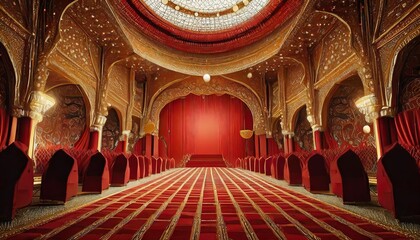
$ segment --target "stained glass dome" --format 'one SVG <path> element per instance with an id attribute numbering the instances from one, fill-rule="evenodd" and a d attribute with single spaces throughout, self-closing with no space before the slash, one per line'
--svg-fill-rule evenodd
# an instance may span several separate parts
<path id="1" fill-rule="evenodd" d="M 203 32 L 219 31 L 236 26 L 247 21 L 260 12 L 267 4 L 270 0 L 228 0 L 224 1 L 218 0 L 143 0 L 144 4 L 146 5 L 159 16 L 169 22 L 179 27 L 194 31 Z"/>
<path id="2" fill-rule="evenodd" d="M 293 16 L 302 5 L 303 0 L 114 0 L 116 6 L 121 12 L 127 21 L 137 26 L 139 30 L 157 42 L 178 50 L 191 53 L 218 53 L 232 51 L 249 45 L 263 38 L 275 30 Z"/>

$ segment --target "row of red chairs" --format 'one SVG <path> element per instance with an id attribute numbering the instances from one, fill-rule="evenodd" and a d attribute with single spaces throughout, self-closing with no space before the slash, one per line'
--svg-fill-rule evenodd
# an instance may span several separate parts
<path id="1" fill-rule="evenodd" d="M 57 201 L 64 203 L 78 194 L 79 177 L 81 171 L 83 175 L 82 184 L 82 192 L 100 193 L 111 186 L 124 186 L 131 180 L 137 180 L 155 174 L 160 173 L 175 167 L 175 159 L 151 158 L 131 154 L 127 154 L 107 152 L 103 153 L 97 151 L 91 153 L 88 158 L 82 161 L 74 158 L 76 155 L 68 149 L 59 149 L 51 156 L 46 165 L 42 178 L 40 197 L 41 200 Z M 11 221 L 16 213 L 16 209 L 24 207 L 28 205 L 32 202 L 33 192 L 33 166 L 32 161 L 25 153 L 27 149 L 25 145 L 15 142 L 10 145 L 0 153 L 0 221 Z M 86 163 L 82 171 L 79 170 L 78 162 Z"/>
<path id="2" fill-rule="evenodd" d="M 310 192 L 331 192 L 342 198 L 344 203 L 367 202 L 371 201 L 368 176 L 367 175 L 360 158 L 352 149 L 346 149 L 332 159 L 328 159 L 317 151 L 310 154 L 291 154 L 287 156 L 280 155 L 260 158 L 248 157 L 236 161 L 236 167 L 268 175 L 280 180 L 284 180 L 291 185 L 302 185 Z M 381 158 L 378 163 L 377 178 L 378 200 L 381 205 L 392 213 L 395 218 L 402 220 L 410 220 L 414 218 L 418 220 L 420 216 L 420 169 L 416 160 L 408 151 L 398 144 L 394 144 Z"/>

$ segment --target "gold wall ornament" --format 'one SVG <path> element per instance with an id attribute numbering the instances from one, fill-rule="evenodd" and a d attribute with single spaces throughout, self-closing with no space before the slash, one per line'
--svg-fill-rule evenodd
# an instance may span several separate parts
<path id="1" fill-rule="evenodd" d="M 43 118 L 44 113 L 48 110 L 53 106 L 55 105 L 55 99 L 50 96 L 49 96 L 43 92 L 39 91 L 33 91 L 31 94 L 30 98 L 29 107 L 29 117 L 37 121 L 37 122 L 41 122 Z"/>
<path id="2" fill-rule="evenodd" d="M 356 106 L 363 115 L 364 113 L 366 122 L 371 123 L 380 116 L 378 111 L 379 109 L 378 103 L 378 100 L 374 94 L 369 94 L 358 99 L 355 103 Z"/>
<path id="3" fill-rule="evenodd" d="M 155 130 L 156 129 L 156 125 L 150 120 L 144 125 L 144 133 L 147 134 L 152 134 Z"/>
<path id="4" fill-rule="evenodd" d="M 240 130 L 240 136 L 245 139 L 249 139 L 253 136 L 253 132 L 252 130 L 248 130 L 246 129 L 244 130 Z"/>

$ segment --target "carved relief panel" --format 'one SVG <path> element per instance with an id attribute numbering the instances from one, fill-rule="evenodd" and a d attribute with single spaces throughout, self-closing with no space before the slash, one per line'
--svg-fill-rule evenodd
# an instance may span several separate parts
<path id="1" fill-rule="evenodd" d="M 351 146 L 375 146 L 375 141 L 373 131 L 367 134 L 363 132 L 363 128 L 366 124 L 365 117 L 358 109 L 355 104 L 355 101 L 364 95 L 363 86 L 359 77 L 353 77 L 342 82 L 334 93 L 329 103 L 328 114 L 328 130 L 331 135 L 338 144 L 340 146 L 350 145 Z"/>
<path id="2" fill-rule="evenodd" d="M 120 121 L 118 115 L 118 114 L 115 109 L 111 108 L 109 109 L 108 110 L 108 116 L 102 131 L 102 149 L 106 149 L 111 150 L 115 148 L 118 142 L 121 131 L 120 126 Z"/>
<path id="3" fill-rule="evenodd" d="M 309 122 L 307 119 L 306 105 L 305 107 L 301 108 L 299 111 L 296 122 L 296 126 L 294 132 L 295 134 L 294 139 L 302 150 L 310 151 L 313 150 L 313 138 L 312 129 Z"/>
<path id="4" fill-rule="evenodd" d="M 43 121 L 37 124 L 36 131 L 36 147 L 45 147 L 59 145 L 68 147 L 72 147 L 80 137 L 84 130 L 86 125 L 86 108 L 83 96 L 77 85 L 65 85 L 54 88 L 46 93 L 54 98 L 56 102 L 55 105 L 44 114 Z"/>

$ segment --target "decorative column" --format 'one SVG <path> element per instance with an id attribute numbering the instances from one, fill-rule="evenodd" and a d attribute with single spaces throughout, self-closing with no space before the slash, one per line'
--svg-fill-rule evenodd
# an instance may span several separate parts
<path id="1" fill-rule="evenodd" d="M 55 100 L 51 97 L 40 91 L 33 91 L 31 94 L 29 104 L 29 111 L 24 112 L 23 116 L 18 119 L 17 124 L 17 129 L 16 140 L 21 142 L 28 146 L 28 156 L 33 158 L 34 142 L 36 124 L 42 121 L 43 117 L 43 114 L 55 104 Z"/>
<path id="2" fill-rule="evenodd" d="M 131 131 L 129 130 L 124 130 L 119 137 L 119 140 L 117 146 L 114 151 L 123 153 L 127 153 L 128 141 L 129 135 Z"/>
<path id="3" fill-rule="evenodd" d="M 293 153 L 294 149 L 293 138 L 294 134 L 295 133 L 284 130 L 283 129 L 282 133 L 284 137 L 284 148 L 285 154 L 289 154 Z"/>
<path id="4" fill-rule="evenodd" d="M 156 129 L 155 125 L 156 126 L 150 119 L 144 126 L 144 130 L 145 134 L 144 139 L 145 137 L 145 156 L 151 159 L 152 156 L 155 156 L 154 147 L 155 144 L 154 137 L 152 134 L 155 130 Z M 156 142 L 157 144 L 159 143 L 157 142 Z"/>
<path id="5" fill-rule="evenodd" d="M 375 138 L 375 143 L 377 151 L 377 155 L 378 159 L 382 156 L 381 144 L 380 141 L 381 137 L 381 133 L 379 130 L 378 126 L 379 108 L 378 101 L 375 95 L 373 94 L 369 94 L 358 99 L 355 103 L 360 112 L 365 115 L 365 121 L 368 123 L 373 123 L 374 134 Z M 370 132 L 370 128 L 367 124 L 367 128 L 365 125 L 364 130 L 365 134 Z"/>
<path id="6" fill-rule="evenodd" d="M 107 119 L 107 118 L 99 113 L 96 113 L 94 117 L 94 121 L 91 127 L 90 128 L 90 133 L 88 149 L 101 151 L 102 137 L 102 133 L 103 127 Z"/>
<path id="7" fill-rule="evenodd" d="M 376 120 L 377 124 L 378 140 L 379 149 L 378 154 L 379 152 L 378 158 L 382 156 L 386 150 L 386 148 L 390 146 L 394 143 L 398 141 L 397 133 L 395 124 L 394 115 L 394 109 L 393 109 L 389 107 L 383 107 L 381 111 L 380 112 L 380 117 Z"/>
<path id="8" fill-rule="evenodd" d="M 323 129 L 320 125 L 312 125 L 311 128 L 312 128 L 313 136 L 314 150 L 318 151 L 323 149 L 326 147 L 324 146 L 325 140 L 325 135 Z"/>

